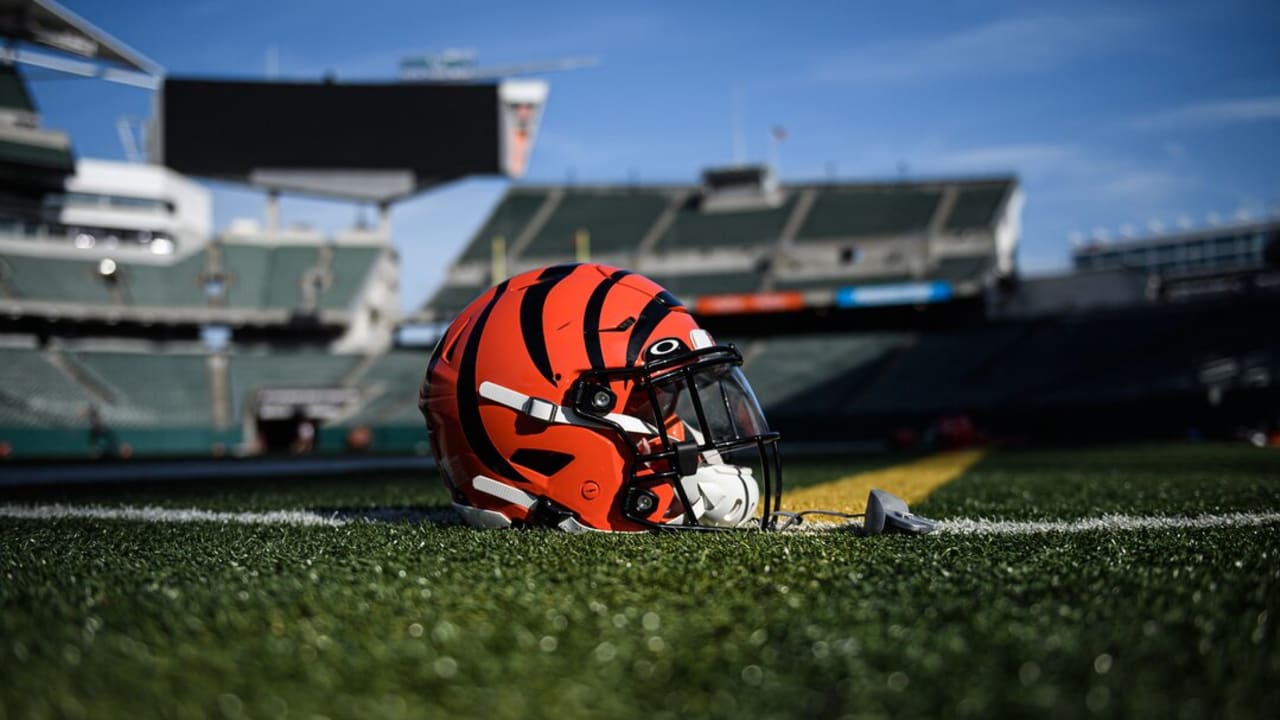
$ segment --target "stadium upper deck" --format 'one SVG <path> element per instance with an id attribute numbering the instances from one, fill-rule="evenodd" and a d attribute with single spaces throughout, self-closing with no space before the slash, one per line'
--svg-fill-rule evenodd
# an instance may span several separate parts
<path id="1" fill-rule="evenodd" d="M 286 325 L 301 316 L 340 335 L 357 325 L 365 341 L 387 343 L 398 311 L 398 273 L 388 231 L 383 228 L 356 229 L 328 237 L 308 229 L 265 230 L 240 224 L 212 238 L 209 191 L 174 172 L 155 166 L 82 159 L 59 191 L 44 192 L 36 203 L 15 199 L 0 208 L 0 297 L 4 300 L 0 323 L 11 329 L 35 330 L 74 323 L 100 323 L 193 329 L 205 324 L 223 324 L 233 328 L 267 328 Z"/>
<path id="2" fill-rule="evenodd" d="M 426 304 L 422 319 L 446 320 L 492 283 L 494 272 L 512 274 L 540 266 L 584 258 L 631 268 L 654 278 L 704 314 L 755 311 L 768 304 L 778 309 L 920 302 L 980 294 L 991 279 L 1012 273 L 1020 222 L 1021 193 L 1015 178 L 870 183 L 761 184 L 725 203 L 726 190 L 711 185 L 593 186 L 517 186 L 505 195 L 450 268 L 444 284 Z"/>

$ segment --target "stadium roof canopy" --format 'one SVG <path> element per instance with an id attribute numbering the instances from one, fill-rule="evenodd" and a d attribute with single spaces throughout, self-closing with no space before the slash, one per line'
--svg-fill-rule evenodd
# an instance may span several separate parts
<path id="1" fill-rule="evenodd" d="M 0 60 L 23 63 L 72 74 L 102 79 L 154 89 L 163 71 L 161 66 L 52 0 L 0 0 L 0 37 L 37 48 L 13 47 L 0 48 Z"/>

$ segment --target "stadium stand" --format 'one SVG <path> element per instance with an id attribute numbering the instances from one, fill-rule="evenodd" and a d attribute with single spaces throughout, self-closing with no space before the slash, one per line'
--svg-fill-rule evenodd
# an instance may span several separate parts
<path id="1" fill-rule="evenodd" d="M 98 273 L 98 260 L 5 253 L 0 255 L 0 282 L 10 298 L 31 300 L 166 307 L 205 307 L 211 302 L 204 282 L 209 278 L 209 255 L 204 249 L 189 254 L 170 264 L 118 261 L 114 287 Z M 228 244 L 222 246 L 223 277 L 226 281 L 224 304 L 228 307 L 250 309 L 276 308 L 291 309 L 302 307 L 304 299 L 302 284 L 306 273 L 319 266 L 320 246 L 282 247 Z M 346 310 L 356 300 L 381 250 L 375 247 L 338 247 L 333 250 L 332 264 L 326 268 L 333 280 L 317 296 L 319 309 Z"/>
<path id="2" fill-rule="evenodd" d="M 265 306 L 265 289 L 270 267 L 271 248 L 266 246 L 223 243 L 221 249 L 223 268 L 227 281 L 225 292 L 225 302 L 228 307 L 253 308 Z"/>
<path id="3" fill-rule="evenodd" d="M 889 276 L 872 276 L 863 278 L 851 277 L 834 278 L 829 276 L 810 278 L 778 278 L 775 282 L 775 290 L 805 290 L 829 288 L 835 285 L 842 285 L 851 283 L 862 284 L 883 284 L 909 282 L 916 279 L 910 276 L 902 275 L 893 275 Z"/>
<path id="4" fill-rule="evenodd" d="M 30 187 L 57 183 L 73 169 L 74 162 L 68 137 L 63 133 L 39 128 L 36 107 L 15 65 L 11 62 L 0 63 L 0 111 L 5 117 L 0 120 L 0 176 L 21 173 L 21 177 L 5 178 L 11 182 Z"/>
<path id="5" fill-rule="evenodd" d="M 204 307 L 211 302 L 204 283 L 209 277 L 209 253 L 201 248 L 168 264 L 118 260 L 114 286 L 98 273 L 98 260 L 10 252 L 0 253 L 0 286 L 7 295 L 15 299 L 62 302 L 172 307 Z M 229 307 L 250 309 L 299 307 L 303 301 L 302 284 L 306 273 L 319 266 L 320 246 L 281 246 L 225 244 L 221 246 L 222 276 L 226 282 L 224 304 Z M 335 247 L 327 269 L 333 281 L 317 296 L 320 309 L 346 310 L 356 300 L 381 250 L 376 247 Z"/>
<path id="6" fill-rule="evenodd" d="M 459 257 L 459 261 L 489 261 L 492 253 L 492 239 L 502 235 L 509 249 L 516 238 L 546 201 L 548 192 L 534 190 L 520 189 L 509 192 L 499 203 Z"/>
<path id="7" fill-rule="evenodd" d="M 956 257 L 942 258 L 931 276 L 937 279 L 953 281 L 960 281 L 981 277 L 992 268 L 992 259 L 986 256 L 978 256 L 976 257 Z"/>
<path id="8" fill-rule="evenodd" d="M 898 424 L 924 428 L 941 416 L 959 412 L 976 418 L 980 425 L 1011 434 L 1050 429 L 1060 437 L 1092 431 L 1132 434 L 1159 428 L 1176 433 L 1225 415 L 1206 401 L 1209 384 L 1218 383 L 1224 388 L 1269 388 L 1280 372 L 1280 355 L 1272 338 L 1258 334 L 1275 308 L 1275 298 L 1261 303 L 1158 306 L 994 323 L 974 328 L 899 334 L 850 334 L 770 339 L 763 353 L 748 362 L 747 368 L 775 427 L 792 437 L 847 440 L 882 437 Z M 1217 366 L 1223 378 L 1208 380 L 1205 368 Z"/>
<path id="9" fill-rule="evenodd" d="M 254 391 L 269 387 L 288 387 L 293 388 L 339 386 L 345 373 L 359 360 L 357 356 L 304 351 L 275 351 L 271 352 L 237 352 L 229 356 L 228 377 L 231 396 L 231 417 L 237 421 L 243 416 Z"/>
<path id="10" fill-rule="evenodd" d="M 275 248 L 271 251 L 263 298 L 263 306 L 277 308 L 297 308 L 302 306 L 302 290 L 301 285 L 304 273 L 316 264 L 318 255 L 318 247 L 302 247 L 285 246 Z"/>
<path id="11" fill-rule="evenodd" d="M 114 426 L 208 427 L 212 424 L 208 359 L 207 354 L 78 351 L 64 354 L 76 363 L 114 402 L 104 407 L 104 418 Z"/>
<path id="12" fill-rule="evenodd" d="M 993 185 L 972 187 L 961 189 L 944 226 L 947 230 L 958 231 L 987 227 L 993 222 L 1009 190 L 1007 182 Z"/>
<path id="13" fill-rule="evenodd" d="M 357 247 L 335 247 L 333 253 L 332 268 L 333 284 L 319 297 L 319 307 L 325 309 L 346 309 L 356 300 L 370 271 L 381 252 L 379 248 Z"/>
<path id="14" fill-rule="evenodd" d="M 67 260 L 13 253 L 0 254 L 0 271 L 13 297 L 20 299 L 86 303 L 102 305 L 113 303 L 112 293 L 97 271 L 97 262 L 88 260 Z"/>
<path id="15" fill-rule="evenodd" d="M 671 201 L 667 195 L 659 192 L 639 190 L 626 190 L 606 192 L 587 192 L 574 189 L 566 192 L 553 212 L 520 255 L 524 258 L 572 258 L 575 253 L 574 237 L 580 230 L 589 233 L 590 251 L 594 256 L 633 252 L 649 228 Z"/>
<path id="16" fill-rule="evenodd" d="M 372 426 L 401 425 L 421 427 L 423 420 L 417 405 L 417 387 L 422 384 L 429 352 L 424 350 L 396 350 L 379 357 L 362 378 L 360 385 L 376 394 L 361 411 L 343 424 Z"/>
<path id="17" fill-rule="evenodd" d="M 794 211 L 797 196 L 792 194 L 780 207 L 736 212 L 724 212 L 708 213 L 698 207 L 696 200 L 687 202 L 678 211 L 671 225 L 658 239 L 655 250 L 659 252 L 672 249 L 744 248 L 773 245 L 777 244 L 784 226 Z"/>
<path id="18" fill-rule="evenodd" d="M 506 238 L 508 274 L 576 258 L 575 233 L 584 229 L 589 235 L 589 258 L 614 263 L 651 275 L 688 302 L 705 295 L 742 294 L 772 290 L 806 290 L 806 304 L 836 305 L 836 290 L 847 285 L 936 280 L 950 283 L 948 297 L 977 297 L 989 281 L 1012 272 L 1021 195 L 1015 178 L 862 183 L 848 182 L 777 185 L 769 172 L 751 167 L 705 172 L 702 185 L 517 187 L 510 189 L 451 266 L 444 281 L 418 315 L 425 322 L 448 320 L 487 287 L 491 269 L 492 240 L 497 234 Z M 672 272 L 675 265 L 690 272 Z"/>
<path id="19" fill-rule="evenodd" d="M 731 272 L 721 273 L 668 274 L 651 273 L 649 277 L 680 298 L 722 293 L 739 293 L 755 291 L 759 288 L 761 277 L 757 271 L 735 273 Z"/>
<path id="20" fill-rule="evenodd" d="M 451 317 L 463 309 L 468 304 L 487 289 L 488 285 L 442 285 L 433 295 L 428 304 L 442 314 Z"/>
<path id="21" fill-rule="evenodd" d="M 796 238 L 797 242 L 837 238 L 881 237 L 924 232 L 929 225 L 941 196 L 941 190 L 910 187 L 873 187 L 827 189 L 818 196 Z"/>
<path id="22" fill-rule="evenodd" d="M 788 401 L 832 379 L 873 365 L 890 353 L 907 345 L 912 339 L 911 335 L 903 333 L 868 333 L 853 335 L 807 335 L 776 337 L 748 345 L 748 358 L 745 369 L 763 406 L 785 412 L 788 408 Z M 850 383 L 846 382 L 839 392 L 828 392 L 822 399 L 822 405 L 811 408 L 810 412 L 829 412 L 838 409 L 851 398 Z"/>
<path id="23" fill-rule="evenodd" d="M 16 348 L 2 347 L 0 351 L 0 427 L 73 427 L 83 422 L 79 419 L 93 398 L 86 390 L 45 359 L 44 353 L 33 348 Z"/>
<path id="24" fill-rule="evenodd" d="M 126 290 L 127 299 L 131 304 L 144 305 L 194 307 L 205 305 L 208 299 L 202 280 L 206 267 L 207 258 L 204 251 L 192 254 L 170 266 L 134 264 L 121 264 L 121 281 Z"/>

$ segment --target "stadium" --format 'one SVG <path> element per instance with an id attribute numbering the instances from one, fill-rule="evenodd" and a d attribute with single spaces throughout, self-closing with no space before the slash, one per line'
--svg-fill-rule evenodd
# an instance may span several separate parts
<path id="1" fill-rule="evenodd" d="M 578 61 L 478 72 L 467 55 L 403 64 L 400 81 L 260 80 L 175 75 L 52 0 L 7 0 L 0 8 L 0 406 L 0 717 L 675 717 L 1091 716 L 1272 717 L 1279 711 L 1280 544 L 1280 219 L 1273 214 L 1077 244 L 1067 267 L 1048 275 L 1020 269 L 1026 211 L 1037 199 L 1021 176 L 1002 172 L 864 178 L 780 176 L 776 163 L 706 163 L 679 181 L 520 179 L 536 161 L 550 82 L 523 76 L 572 68 Z M 641 287 L 618 268 L 661 285 L 662 313 L 684 316 L 739 362 L 782 456 L 782 512 L 823 509 L 862 517 L 872 490 L 892 492 L 930 522 L 927 534 L 864 532 L 870 521 L 809 517 L 777 525 L 766 508 L 727 532 L 563 533 L 566 508 L 518 489 L 491 491 L 519 506 L 518 530 L 477 530 L 452 460 L 458 431 L 471 452 L 552 486 L 571 461 L 496 450 L 473 426 L 507 407 L 521 413 L 515 436 L 556 436 L 589 412 L 550 369 L 551 307 L 522 300 L 515 329 L 487 330 L 524 351 L 562 397 L 480 395 L 482 409 L 432 417 L 418 391 L 442 355 L 474 360 L 487 319 L 510 281 L 547 277 L 540 304 L 596 263 L 615 276 L 569 304 L 599 354 L 604 333 L 656 363 L 648 304 L 615 326 L 598 318 L 612 283 Z M 410 282 L 391 220 L 396 204 L 478 175 L 509 181 L 454 255 L 434 256 L 443 280 L 421 300 L 403 297 Z M 50 71 L 143 88 L 154 97 L 143 143 L 128 134 L 125 161 L 89 157 L 37 107 L 37 78 Z M 297 195 L 374 207 L 352 228 L 328 231 L 282 223 L 280 202 Z M 220 186 L 249 187 L 262 200 L 262 218 L 215 221 Z M 696 521 L 677 457 L 673 518 Z M 695 467 L 713 463 L 692 425 Z"/>

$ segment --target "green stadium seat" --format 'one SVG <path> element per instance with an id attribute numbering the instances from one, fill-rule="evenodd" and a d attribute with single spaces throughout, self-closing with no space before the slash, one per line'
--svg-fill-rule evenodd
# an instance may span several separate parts
<path id="1" fill-rule="evenodd" d="M 98 260 L 58 259 L 12 254 L 0 255 L 0 271 L 6 284 L 18 299 L 85 303 L 106 306 L 114 301 L 106 282 L 97 272 Z"/>
<path id="2" fill-rule="evenodd" d="M 299 308 L 303 303 L 302 288 L 303 275 L 306 271 L 316 266 L 320 249 L 316 246 L 283 246 L 274 248 L 270 257 L 270 263 L 263 295 L 263 306 L 270 308 Z"/>
<path id="3" fill-rule="evenodd" d="M 853 285 L 860 286 L 912 282 L 917 280 L 909 276 L 894 275 L 892 276 L 859 277 L 813 278 L 778 278 L 775 282 L 775 290 L 804 290 L 833 289 Z"/>
<path id="4" fill-rule="evenodd" d="M 826 189 L 819 194 L 796 238 L 796 242 L 841 238 L 890 236 L 921 232 L 927 229 L 941 196 L 941 191 L 909 187 L 860 188 Z"/>
<path id="5" fill-rule="evenodd" d="M 207 254 L 201 250 L 172 265 L 164 266 L 121 263 L 122 282 L 129 304 L 141 306 L 188 307 L 205 307 L 209 302 L 201 280 L 206 268 Z"/>
<path id="6" fill-rule="evenodd" d="M 358 356 L 325 354 L 314 352 L 276 352 L 259 354 L 241 353 L 229 355 L 228 376 L 231 398 L 232 417 L 237 420 L 241 417 L 252 393 L 259 389 L 277 387 L 336 387 L 358 359 Z"/>
<path id="7" fill-rule="evenodd" d="M 795 407 L 795 398 L 874 363 L 890 352 L 909 343 L 912 336 L 905 333 L 862 333 L 858 334 L 779 336 L 763 342 L 758 353 L 749 356 L 745 369 L 766 412 L 839 413 L 842 404 L 850 400 L 848 387 L 842 392 L 828 392 L 800 403 L 806 407 Z"/>
<path id="8" fill-rule="evenodd" d="M 241 244 L 224 244 L 221 249 L 223 269 L 227 277 L 225 303 L 227 307 L 238 308 L 260 308 L 265 306 L 265 294 L 270 267 L 271 248 L 263 245 Z"/>
<path id="9" fill-rule="evenodd" d="M 607 193 L 567 192 L 551 216 L 523 252 L 522 258 L 550 258 L 573 257 L 575 253 L 575 236 L 578 231 L 585 230 L 589 233 L 590 254 L 595 255 L 635 251 L 641 240 L 670 202 L 670 198 L 662 193 L 638 190 Z"/>
<path id="10" fill-rule="evenodd" d="M 334 247 L 332 263 L 333 283 L 319 298 L 319 308 L 340 310 L 349 308 L 355 300 L 369 275 L 375 261 L 383 250 L 379 248 L 369 247 Z"/>
<path id="11" fill-rule="evenodd" d="M 678 297 L 682 298 L 718 294 L 754 292 L 760 287 L 761 275 L 755 272 L 703 273 L 683 275 L 650 275 L 650 278 Z"/>
<path id="12" fill-rule="evenodd" d="M 961 231 L 969 229 L 983 229 L 991 226 L 1007 192 L 1009 185 L 1005 183 L 992 186 L 964 187 L 960 192 L 945 224 L 945 228 L 950 231 Z"/>
<path id="13" fill-rule="evenodd" d="M 509 192 L 494 210 L 459 258 L 459 262 L 486 261 L 491 259 L 493 237 L 500 235 L 504 237 L 508 249 L 545 201 L 547 196 L 546 192 L 516 189 Z"/>
<path id="14" fill-rule="evenodd" d="M 423 419 L 417 405 L 418 391 L 423 379 L 430 353 L 428 349 L 418 350 L 394 350 L 381 357 L 369 368 L 361 382 L 365 388 L 380 384 L 384 390 L 345 425 L 385 426 L 405 426 L 422 427 Z"/>
<path id="15" fill-rule="evenodd" d="M 46 360 L 40 350 L 20 348 L 0 348 L 0 427 L 76 427 L 84 424 L 83 414 L 89 404 L 95 401 L 81 385 L 74 382 Z"/>
<path id="16" fill-rule="evenodd" d="M 103 408 L 104 419 L 110 424 L 119 426 L 170 427 L 208 427 L 212 424 L 208 356 L 203 354 L 191 354 L 79 351 L 68 355 L 101 386 L 111 391 L 117 401 Z"/>
<path id="17" fill-rule="evenodd" d="M 776 244 L 795 206 L 797 195 L 793 195 L 779 207 L 738 212 L 704 213 L 694 204 L 690 203 L 680 209 L 670 227 L 662 235 L 655 246 L 656 251 L 685 249 L 740 248 L 760 247 Z"/>

